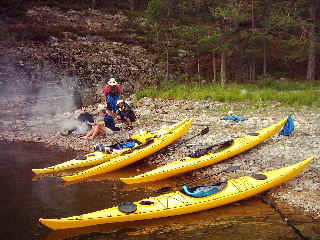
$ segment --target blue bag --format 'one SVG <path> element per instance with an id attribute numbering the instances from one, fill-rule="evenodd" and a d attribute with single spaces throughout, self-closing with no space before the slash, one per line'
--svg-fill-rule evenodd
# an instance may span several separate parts
<path id="1" fill-rule="evenodd" d="M 220 120 L 234 120 L 232 121 L 238 122 L 242 121 L 247 120 L 247 119 L 241 116 L 238 116 L 230 115 L 225 117 L 224 117 Z"/>
<path id="2" fill-rule="evenodd" d="M 290 114 L 286 123 L 282 129 L 279 133 L 279 135 L 289 136 L 294 130 L 294 122 L 291 115 Z"/>
<path id="3" fill-rule="evenodd" d="M 217 187 L 213 186 L 205 185 L 196 187 L 195 189 L 189 190 L 187 186 L 185 185 L 184 184 L 183 189 L 184 191 L 187 195 L 198 198 L 208 196 L 218 192 L 220 190 Z"/>

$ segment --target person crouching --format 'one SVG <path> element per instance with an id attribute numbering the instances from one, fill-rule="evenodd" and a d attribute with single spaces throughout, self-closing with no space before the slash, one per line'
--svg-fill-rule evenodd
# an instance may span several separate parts
<path id="1" fill-rule="evenodd" d="M 99 134 L 107 135 L 108 134 L 112 134 L 115 132 L 120 130 L 121 129 L 115 126 L 115 122 L 112 116 L 112 109 L 110 108 L 106 108 L 108 109 L 101 109 L 100 108 L 99 113 L 103 119 L 103 121 L 99 121 L 95 123 L 91 123 L 92 127 L 92 128 L 88 133 L 86 136 L 81 137 L 81 139 L 93 139 Z"/>
<path id="2" fill-rule="evenodd" d="M 129 130 L 133 129 L 132 122 L 135 122 L 136 120 L 136 116 L 134 112 L 131 108 L 126 102 L 122 100 L 118 100 L 117 103 L 118 109 L 117 111 L 118 119 L 123 122 L 127 125 L 127 129 Z"/>

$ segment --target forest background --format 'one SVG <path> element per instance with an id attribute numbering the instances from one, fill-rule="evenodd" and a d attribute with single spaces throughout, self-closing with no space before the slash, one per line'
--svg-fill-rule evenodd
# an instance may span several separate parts
<path id="1" fill-rule="evenodd" d="M 287 88 L 291 90 L 309 90 L 315 88 L 317 93 L 304 92 L 305 96 L 314 96 L 306 102 L 314 103 L 318 92 L 320 63 L 319 58 L 319 46 L 320 2 L 315 0 L 157 0 L 68 0 L 64 1 L 0 0 L 0 18 L 4 24 L 0 29 L 1 35 L 0 40 L 12 38 L 16 41 L 32 41 L 38 44 L 45 44 L 52 36 L 61 38 L 61 31 L 70 32 L 79 36 L 98 35 L 103 36 L 106 40 L 142 46 L 147 52 L 153 56 L 152 60 L 157 66 L 152 75 L 137 74 L 135 80 L 143 86 L 157 86 L 146 91 L 145 89 L 137 96 L 155 95 L 161 85 L 164 90 L 176 87 L 175 92 L 184 91 L 183 97 L 188 97 L 185 83 L 193 83 L 206 86 L 207 92 L 216 91 L 228 84 L 233 89 L 239 88 L 237 84 L 249 84 L 256 87 L 276 85 L 277 90 Z M 39 26 L 26 17 L 27 10 L 31 8 L 45 6 L 61 9 L 63 11 L 93 9 L 110 14 L 124 14 L 128 20 L 119 25 L 116 31 L 99 31 L 89 30 L 78 25 L 71 26 Z M 232 99 L 239 97 L 239 92 L 231 91 Z M 249 86 L 242 94 L 252 91 Z M 201 98 L 207 98 L 209 94 L 202 94 Z M 207 84 L 217 84 L 214 89 Z M 164 96 L 171 97 L 170 93 L 166 92 Z M 86 85 L 92 84 L 88 78 Z M 228 100 L 225 96 L 219 100 Z M 273 91 L 268 95 L 274 95 Z"/>

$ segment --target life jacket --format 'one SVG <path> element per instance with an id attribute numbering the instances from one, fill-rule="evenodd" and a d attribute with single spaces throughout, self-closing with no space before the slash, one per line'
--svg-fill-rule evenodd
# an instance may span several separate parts
<path id="1" fill-rule="evenodd" d="M 111 91 L 110 92 L 110 88 L 111 86 L 107 84 L 105 87 L 104 94 L 105 96 L 109 95 Z M 119 96 L 122 92 L 119 85 L 114 86 L 117 88 L 117 93 Z"/>
<path id="2" fill-rule="evenodd" d="M 115 96 L 118 95 L 118 91 L 117 86 L 110 86 L 110 90 L 109 93 L 111 96 Z"/>

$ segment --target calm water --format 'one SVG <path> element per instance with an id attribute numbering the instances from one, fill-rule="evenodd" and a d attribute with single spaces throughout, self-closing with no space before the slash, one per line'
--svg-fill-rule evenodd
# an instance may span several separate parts
<path id="1" fill-rule="evenodd" d="M 57 177 L 46 177 L 36 179 L 31 171 L 32 168 L 39 168 L 58 163 L 76 156 L 75 152 L 60 152 L 55 149 L 49 149 L 37 144 L 4 144 L 0 145 L 0 180 L 1 190 L 0 201 L 1 205 L 0 212 L 1 221 L 0 240 L 22 240 L 39 239 L 43 240 L 72 239 L 94 239 L 98 240 L 111 239 L 219 239 L 237 240 L 278 239 L 284 240 L 300 239 L 291 228 L 283 223 L 280 217 L 276 212 L 257 197 L 226 206 L 197 213 L 166 218 L 127 223 L 99 225 L 85 228 L 60 231 L 52 231 L 41 225 L 38 221 L 39 217 L 49 218 L 70 216 L 97 210 L 119 204 L 124 201 L 134 201 L 148 196 L 155 195 L 156 190 L 165 186 L 173 186 L 179 178 L 152 184 L 136 186 L 125 185 L 116 180 L 120 176 L 133 175 L 137 168 L 143 168 L 143 162 L 117 172 L 100 176 L 81 183 L 65 184 Z M 281 209 L 304 235 L 316 239 L 320 239 L 320 222 L 305 216 L 283 206 L 279 205 Z"/>

